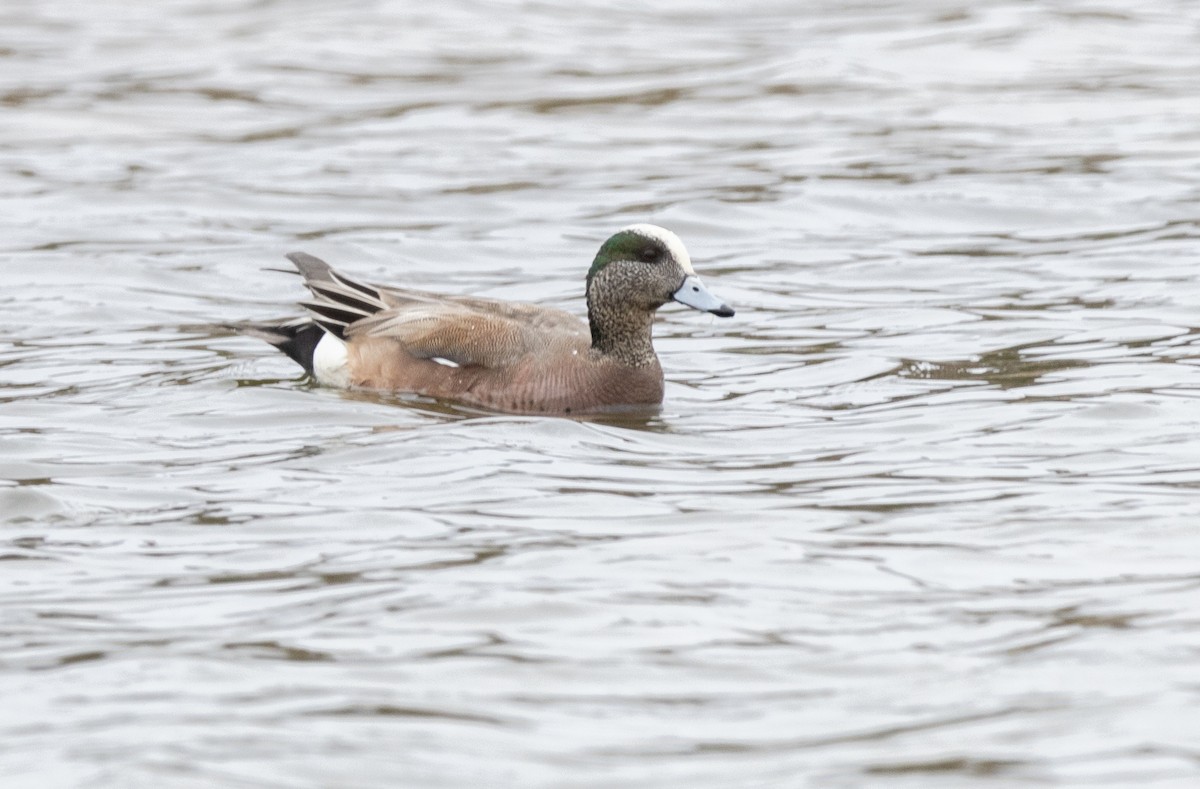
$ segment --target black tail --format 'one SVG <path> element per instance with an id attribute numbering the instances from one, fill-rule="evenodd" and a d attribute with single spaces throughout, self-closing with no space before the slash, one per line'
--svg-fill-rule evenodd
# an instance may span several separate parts
<path id="1" fill-rule="evenodd" d="M 301 318 L 280 324 L 247 322 L 234 324 L 228 326 L 246 335 L 257 337 L 270 343 L 304 368 L 309 374 L 313 374 L 313 359 L 316 347 L 326 332 L 320 325 L 307 318 Z"/>
<path id="2" fill-rule="evenodd" d="M 313 361 L 316 348 L 326 332 L 344 340 L 346 326 L 387 307 L 377 288 L 357 282 L 335 271 L 325 262 L 309 254 L 296 252 L 287 255 L 303 278 L 313 298 L 300 303 L 312 316 L 279 323 L 245 322 L 226 325 L 238 332 L 265 340 L 302 366 L 310 374 L 314 374 Z"/>

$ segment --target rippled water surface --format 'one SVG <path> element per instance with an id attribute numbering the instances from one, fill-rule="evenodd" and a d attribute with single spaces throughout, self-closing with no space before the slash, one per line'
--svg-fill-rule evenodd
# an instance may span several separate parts
<path id="1" fill-rule="evenodd" d="M 559 3 L 470 0 L 448 3 L 215 1 L 50 3 L 0 5 L 0 267 L 0 774 L 6 787 L 878 787 L 1200 786 L 1200 8 L 1187 0 Z M 601 240 L 637 220 L 663 224 L 681 234 L 709 288 L 739 307 L 732 321 L 668 307 L 656 327 L 668 388 L 662 414 L 644 419 L 571 420 L 471 413 L 447 404 L 322 390 L 266 345 L 216 328 L 223 322 L 294 315 L 299 281 L 269 269 L 302 248 L 367 279 L 535 301 L 582 312 L 583 274 Z"/>

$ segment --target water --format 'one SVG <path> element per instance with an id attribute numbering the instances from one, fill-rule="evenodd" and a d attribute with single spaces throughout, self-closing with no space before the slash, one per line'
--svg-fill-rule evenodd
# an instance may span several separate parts
<path id="1" fill-rule="evenodd" d="M 6 787 L 732 787 L 1195 786 L 1200 779 L 1200 535 L 1200 281 L 1200 10 L 1186 1 L 677 3 L 358 2 L 7 3 L 0 11 L 0 206 L 3 210 L 0 372 L 0 768 Z M 280 354 L 214 324 L 294 314 L 299 282 L 269 269 L 302 248 L 365 278 L 582 308 L 582 279 L 597 245 L 618 226 L 652 220 L 681 234 L 709 287 L 739 309 L 727 322 L 677 308 L 662 311 L 656 341 L 668 377 L 665 409 L 652 419 L 570 420 L 475 414 L 444 404 L 315 389 Z"/>

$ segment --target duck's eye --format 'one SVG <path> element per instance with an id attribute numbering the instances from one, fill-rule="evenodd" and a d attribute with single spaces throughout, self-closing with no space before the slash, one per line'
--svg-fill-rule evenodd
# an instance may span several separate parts
<path id="1" fill-rule="evenodd" d="M 656 248 L 652 247 L 645 247 L 639 251 L 638 256 L 641 261 L 646 262 L 654 262 L 658 257 L 658 252 Z"/>

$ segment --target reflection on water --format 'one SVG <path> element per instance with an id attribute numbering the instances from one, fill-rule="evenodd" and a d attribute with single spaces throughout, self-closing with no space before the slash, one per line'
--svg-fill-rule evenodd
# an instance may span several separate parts
<path id="1" fill-rule="evenodd" d="M 1058 2 L 711 3 L 530 5 L 497 0 L 329 5 L 174 0 L 148 5 L 42 3 L 0 11 L 11 35 L 0 53 L 0 199 L 6 211 L 0 350 L 0 639 L 5 786 L 829 786 L 1193 786 L 1199 778 L 1195 673 L 1200 452 L 1197 395 L 1200 16 L 1191 3 Z M 682 235 L 705 277 L 740 309 L 732 323 L 663 310 L 656 337 L 668 381 L 662 413 L 569 420 L 494 415 L 426 399 L 322 390 L 267 347 L 217 328 L 225 321 L 292 314 L 296 281 L 274 271 L 293 248 L 331 256 L 373 279 L 582 309 L 583 276 L 599 241 L 634 220 L 662 223 Z"/>
<path id="2" fill-rule="evenodd" d="M 1029 348 L 1008 348 L 982 354 L 976 359 L 959 362 L 937 363 L 922 361 L 909 361 L 896 373 L 902 376 L 936 380 L 975 381 L 988 384 L 999 389 L 1006 389 L 1033 386 L 1046 377 L 1062 371 L 1089 366 L 1087 361 L 1076 359 L 1030 359 L 1021 353 Z"/>

